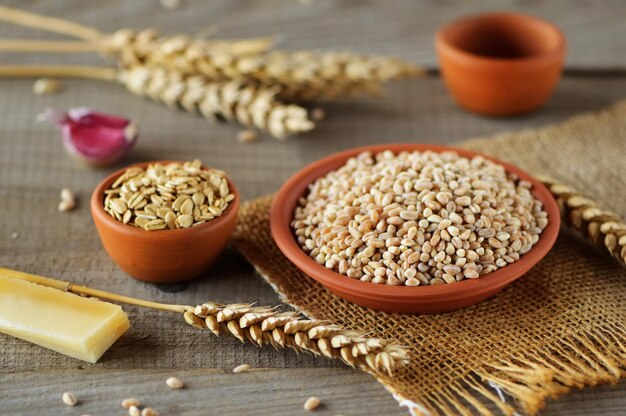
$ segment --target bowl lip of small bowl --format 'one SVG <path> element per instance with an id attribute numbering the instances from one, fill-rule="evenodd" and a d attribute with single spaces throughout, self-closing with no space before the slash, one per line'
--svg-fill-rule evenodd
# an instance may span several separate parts
<path id="1" fill-rule="evenodd" d="M 179 163 L 184 163 L 184 161 L 172 160 L 157 160 L 151 161 L 134 163 L 120 169 L 110 174 L 97 185 L 92 194 L 90 202 L 90 207 L 94 220 L 102 222 L 107 227 L 113 230 L 117 233 L 127 235 L 136 238 L 149 239 L 155 241 L 160 241 L 169 240 L 173 238 L 184 238 L 203 233 L 209 233 L 217 228 L 221 223 L 229 220 L 233 215 L 236 216 L 238 211 L 240 200 L 240 196 L 238 190 L 228 176 L 226 177 L 230 192 L 236 196 L 228 205 L 227 209 L 218 217 L 203 224 L 197 226 L 184 229 L 150 231 L 149 232 L 134 226 L 122 223 L 109 215 L 104 209 L 104 191 L 122 174 L 128 169 L 132 167 L 146 167 L 151 164 L 160 163 L 160 164 Z M 211 169 L 203 165 L 203 169 Z"/>
<path id="2" fill-rule="evenodd" d="M 530 65 L 543 63 L 562 58 L 565 54 L 566 44 L 566 39 L 561 29 L 551 22 L 539 17 L 522 13 L 510 12 L 493 12 L 489 13 L 477 14 L 461 17 L 443 25 L 438 28 L 435 37 L 435 46 L 440 51 L 464 60 L 479 65 L 506 66 L 513 67 L 522 64 L 526 64 Z M 511 58 L 491 57 L 477 54 L 469 52 L 454 45 L 449 42 L 448 35 L 451 31 L 464 24 L 484 18 L 490 18 L 517 19 L 534 22 L 547 28 L 553 32 L 556 38 L 556 45 L 550 50 L 528 56 Z"/>
<path id="3" fill-rule="evenodd" d="M 308 165 L 296 173 L 284 183 L 275 196 L 271 207 L 270 218 L 271 234 L 280 251 L 303 272 L 326 287 L 356 296 L 385 301 L 401 302 L 431 299 L 453 300 L 488 292 L 506 285 L 525 274 L 548 253 L 556 241 L 560 225 L 560 214 L 558 206 L 551 193 L 543 184 L 521 169 L 484 154 L 454 147 L 431 144 L 415 143 L 396 143 L 364 146 L 341 151 L 330 155 Z M 395 153 L 406 151 L 432 151 L 436 152 L 453 151 L 464 157 L 481 156 L 503 166 L 507 171 L 515 174 L 521 179 L 532 183 L 531 194 L 542 202 L 544 210 L 548 213 L 548 224 L 533 247 L 517 261 L 493 272 L 475 279 L 468 279 L 452 284 L 413 287 L 378 284 L 353 279 L 320 265 L 300 248 L 291 229 L 291 223 L 295 207 L 299 198 L 305 194 L 310 183 L 325 174 L 340 167 L 351 157 L 365 151 L 375 154 L 389 149 Z"/>

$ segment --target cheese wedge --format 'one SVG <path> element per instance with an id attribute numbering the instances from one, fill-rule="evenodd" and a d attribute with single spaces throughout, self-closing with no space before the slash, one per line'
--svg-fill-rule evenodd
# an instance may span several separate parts
<path id="1" fill-rule="evenodd" d="M 22 273 L 0 269 L 0 332 L 34 343 L 72 357 L 92 363 L 96 362 L 119 337 L 130 327 L 129 319 L 120 306 L 90 298 L 83 297 L 56 289 L 43 286 L 10 276 Z"/>

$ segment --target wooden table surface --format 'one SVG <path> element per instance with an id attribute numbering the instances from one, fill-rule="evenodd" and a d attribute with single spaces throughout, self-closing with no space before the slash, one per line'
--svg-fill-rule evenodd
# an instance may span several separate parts
<path id="1" fill-rule="evenodd" d="M 89 171 L 66 157 L 54 128 L 34 123 L 37 113 L 47 107 L 64 108 L 83 106 L 130 116 L 139 122 L 143 136 L 126 163 L 143 160 L 200 158 L 207 164 L 227 170 L 246 200 L 273 191 L 294 172 L 307 163 L 338 150 L 369 143 L 407 141 L 451 143 L 467 138 L 558 122 L 583 112 L 600 109 L 623 97 L 626 90 L 626 2 L 583 0 L 575 1 L 500 1 L 497 9 L 523 11 L 555 21 L 570 41 L 565 75 L 552 100 L 536 114 L 510 119 L 490 119 L 469 114 L 456 107 L 438 77 L 412 80 L 390 86 L 387 100 L 360 98 L 324 105 L 329 116 L 314 132 L 282 142 L 266 137 L 251 146 L 236 142 L 237 126 L 208 124 L 205 120 L 133 97 L 121 87 L 93 81 L 67 81 L 61 94 L 34 97 L 31 80 L 0 80 L 0 265 L 155 300 L 193 304 L 208 300 L 225 302 L 256 301 L 262 304 L 278 304 L 278 297 L 231 248 L 204 277 L 180 287 L 158 287 L 136 282 L 117 269 L 101 248 L 88 208 L 88 196 L 98 181 L 115 168 Z M 180 322 L 180 317 L 131 307 L 127 309 L 134 327 L 95 365 L 89 365 L 0 334 L 0 414 L 121 415 L 120 399 L 136 395 L 166 415 L 306 414 L 301 405 L 312 394 L 324 402 L 317 415 L 407 414 L 373 378 L 333 362 L 269 348 L 260 349 L 196 331 Z M 437 66 L 432 44 L 435 27 L 457 16 L 490 10 L 491 1 L 310 1 L 183 1 L 177 10 L 164 10 L 156 0 L 91 2 L 68 0 L 52 2 L 15 0 L 2 3 L 50 15 L 71 19 L 109 31 L 119 28 L 156 26 L 168 33 L 194 33 L 214 24 L 223 38 L 280 34 L 284 48 L 348 49 L 361 52 L 397 55 L 434 70 Z M 626 411 L 626 382 L 615 386 L 602 386 L 576 391 L 546 405 L 542 415 L 623 415 Z M 33 56 L 0 54 L 1 63 L 101 63 L 97 56 Z M 80 198 L 76 212 L 57 213 L 59 189 L 69 186 Z M 1 38 L 58 37 L 0 24 Z M 62 391 L 74 391 L 82 401 L 78 408 L 67 408 L 59 401 Z M 181 391 L 168 391 L 163 380 L 172 374 L 184 380 L 188 387 Z M 249 362 L 256 370 L 243 374 L 231 374 L 231 368 Z"/>

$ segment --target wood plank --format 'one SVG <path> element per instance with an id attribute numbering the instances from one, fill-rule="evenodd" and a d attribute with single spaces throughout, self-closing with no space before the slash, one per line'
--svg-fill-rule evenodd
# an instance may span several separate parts
<path id="1" fill-rule="evenodd" d="M 3 80 L 0 104 L 0 202 L 4 215 L 0 216 L 0 265 L 166 302 L 197 303 L 209 300 L 227 302 L 256 301 L 261 304 L 278 304 L 278 297 L 237 253 L 229 249 L 205 276 L 185 286 L 160 288 L 131 280 L 112 263 L 98 242 L 88 209 L 88 197 L 95 184 L 109 172 L 131 162 L 167 158 L 188 159 L 197 158 L 228 171 L 246 199 L 276 190 L 289 175 L 315 159 L 342 149 L 365 144 L 404 141 L 452 143 L 465 138 L 559 122 L 579 113 L 596 110 L 624 97 L 626 78 L 618 74 L 626 68 L 624 14 L 626 2 L 606 0 L 523 2 L 506 0 L 497 7 L 540 15 L 561 24 L 570 42 L 569 69 L 591 71 L 618 71 L 612 76 L 567 76 L 559 86 L 552 100 L 539 112 L 519 118 L 493 119 L 475 116 L 456 107 L 439 78 L 412 80 L 391 86 L 387 101 L 357 98 L 326 105 L 328 117 L 313 133 L 281 142 L 265 137 L 253 145 L 241 145 L 234 139 L 240 127 L 208 124 L 205 120 L 133 97 L 120 87 L 86 81 L 68 81 L 60 95 L 32 96 L 30 80 Z M 327 404 L 318 414 L 405 414 L 385 389 L 367 375 L 349 370 L 336 362 L 269 348 L 258 349 L 231 339 L 195 331 L 174 314 L 127 308 L 134 326 L 94 367 L 0 334 L 0 413 L 110 414 L 118 410 L 118 401 L 130 394 L 149 398 L 163 414 L 207 414 L 207 409 L 224 415 L 254 413 L 284 415 L 305 414 L 300 405 L 313 393 Z M 494 6 L 488 1 L 413 2 L 409 1 L 354 3 L 320 0 L 308 5 L 285 0 L 184 2 L 179 10 L 165 11 L 153 0 L 126 2 L 93 2 L 87 8 L 68 0 L 53 2 L 8 0 L 8 4 L 113 30 L 123 26 L 137 27 L 158 26 L 170 33 L 195 32 L 210 24 L 219 24 L 221 37 L 234 37 L 283 34 L 285 48 L 347 48 L 361 52 L 394 54 L 433 68 L 436 64 L 431 36 L 437 25 L 459 15 L 486 10 Z M 37 113 L 46 107 L 67 108 L 81 105 L 130 116 L 139 122 L 143 136 L 128 160 L 104 170 L 87 170 L 67 158 L 53 128 L 33 122 Z M 626 383 L 613 388 L 606 386 L 574 392 L 548 404 L 543 415 L 620 415 L 626 407 Z M 0 54 L 2 62 L 98 63 L 97 57 L 73 56 L 30 57 Z M 78 196 L 79 208 L 70 214 L 57 213 L 58 191 L 69 186 Z M 65 408 L 58 399 L 63 390 L 75 390 L 86 402 L 78 409 Z M 175 393 L 164 388 L 163 380 L 173 373 L 189 382 L 189 389 Z M 42 35 L 0 23 L 0 37 L 34 37 Z M 264 369 L 247 374 L 230 375 L 230 368 L 245 362 Z"/>
<path id="2" fill-rule="evenodd" d="M 626 85 L 626 78 L 567 77 L 548 106 L 537 114 L 515 119 L 493 119 L 478 117 L 456 108 L 438 79 L 416 80 L 393 87 L 387 101 L 353 100 L 328 106 L 329 116 L 319 129 L 308 136 L 281 142 L 266 137 L 253 145 L 240 145 L 233 140 L 238 127 L 226 125 L 211 126 L 200 118 L 175 112 L 128 95 L 120 88 L 102 88 L 101 84 L 82 81 L 67 82 L 65 91 L 57 96 L 35 97 L 30 94 L 30 81 L 3 82 L 4 99 L 0 101 L 2 120 L 0 140 L 0 198 L 6 215 L 0 216 L 0 265 L 71 280 L 97 287 L 119 291 L 129 295 L 170 302 L 201 302 L 209 299 L 223 302 L 256 301 L 262 304 L 275 304 L 279 302 L 275 294 L 233 250 L 229 250 L 204 277 L 191 283 L 180 292 L 172 293 L 130 279 L 111 262 L 96 239 L 87 204 L 89 193 L 107 170 L 86 170 L 66 157 L 53 128 L 33 123 L 36 110 L 47 106 L 68 107 L 77 102 L 111 112 L 121 107 L 139 121 L 144 135 L 130 160 L 156 159 L 163 156 L 185 159 L 199 157 L 230 172 L 246 198 L 275 190 L 286 177 L 306 163 L 337 150 L 365 143 L 419 140 L 452 143 L 461 138 L 550 123 L 565 119 L 575 114 L 600 108 L 619 98 Z M 0 379 L 17 370 L 25 372 L 10 377 L 27 377 L 34 370 L 64 370 L 63 378 L 114 371 L 118 380 L 143 368 L 159 369 L 219 368 L 227 370 L 244 362 L 260 367 L 284 368 L 341 367 L 338 363 L 270 348 L 258 349 L 228 338 L 217 338 L 207 332 L 201 333 L 183 323 L 179 316 L 127 307 L 134 327 L 94 367 L 16 339 L 0 335 L 0 349 L 11 353 L 0 354 Z M 606 414 L 620 414 L 616 403 L 624 404 L 626 389 L 623 382 L 617 389 L 590 389 L 568 395 L 546 408 L 546 414 L 565 414 L 590 407 L 583 405 L 589 401 Z M 79 199 L 79 208 L 70 214 L 58 213 L 56 207 L 59 189 L 65 185 L 76 191 Z M 42 390 L 60 381 L 46 373 L 33 383 L 33 388 Z M 251 387 L 242 397 L 251 397 L 261 410 L 264 395 Z M 347 387 L 357 402 L 362 399 L 361 388 Z M 388 393 L 379 385 L 376 394 L 389 398 Z M 384 412 L 398 411 L 392 400 Z M 561 404 L 570 400 L 575 403 L 562 411 Z M 122 391 L 134 383 L 119 381 Z M 308 374 L 308 368 L 287 374 Z M 0 392 L 14 383 L 0 383 Z M 215 383 L 210 390 L 225 394 Z M 35 394 L 35 406 L 45 406 Z M 20 232 L 17 239 L 11 239 L 12 232 Z M 375 383 L 370 377 L 362 375 L 368 383 Z"/>
<path id="3" fill-rule="evenodd" d="M 223 416 L 249 414 L 266 414 L 285 416 L 310 414 L 301 407 L 309 396 L 317 396 L 323 404 L 313 413 L 317 415 L 405 415 L 406 411 L 400 408 L 395 400 L 370 376 L 350 369 L 282 369 L 260 368 L 246 373 L 232 374 L 230 370 L 214 369 L 175 370 L 169 369 L 101 370 L 25 372 L 0 374 L 0 392 L 2 399 L 2 412 L 16 416 L 34 414 L 76 415 L 84 412 L 92 415 L 123 414 L 120 403 L 124 398 L 135 397 L 166 415 L 204 416 L 208 414 L 218 414 Z M 626 382 L 614 387 L 602 386 L 566 395 L 556 401 L 550 401 L 542 412 L 542 416 L 565 415 L 574 416 L 599 415 L 619 415 L 626 405 Z M 69 408 L 60 401 L 63 391 L 74 391 L 80 402 L 76 408 Z M 186 382 L 183 390 L 171 390 L 164 384 L 165 378 L 175 376 Z M 602 401 L 603 407 L 598 406 L 598 400 Z"/>
<path id="4" fill-rule="evenodd" d="M 496 6 L 488 0 L 420 1 L 404 0 L 391 2 L 371 1 L 354 3 L 335 0 L 319 0 L 305 3 L 287 0 L 268 0 L 253 2 L 242 0 L 223 0 L 207 2 L 183 2 L 179 9 L 172 11 L 165 10 L 152 0 L 146 0 L 121 3 L 114 6 L 107 2 L 97 2 L 81 8 L 73 1 L 23 3 L 18 0 L 11 0 L 5 3 L 27 8 L 33 11 L 75 20 L 109 31 L 124 27 L 140 28 L 154 25 L 170 33 L 197 32 L 208 26 L 219 27 L 219 36 L 227 37 L 280 35 L 284 47 L 290 49 L 346 49 L 367 53 L 390 54 L 405 58 L 430 68 L 437 67 L 433 44 L 433 36 L 438 26 L 460 16 L 496 10 L 518 11 L 539 16 L 554 22 L 562 29 L 568 40 L 567 67 L 573 69 L 625 70 L 626 66 L 625 44 L 626 40 L 626 26 L 623 22 L 626 11 L 626 3 L 619 0 L 583 0 L 574 2 L 563 0 L 524 2 L 513 0 L 501 0 Z M 19 34 L 24 37 L 41 36 L 31 31 L 13 29 L 0 24 L 0 36 Z M 63 58 L 74 62 L 77 57 Z"/>

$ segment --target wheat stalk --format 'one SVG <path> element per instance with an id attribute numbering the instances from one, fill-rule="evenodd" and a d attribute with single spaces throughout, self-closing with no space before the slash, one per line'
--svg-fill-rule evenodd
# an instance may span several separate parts
<path id="1" fill-rule="evenodd" d="M 127 47 L 136 40 L 138 41 L 136 51 L 140 52 L 142 47 L 154 44 L 155 46 L 166 44 L 170 41 L 177 43 L 187 36 L 182 35 L 170 37 L 160 36 L 156 30 L 150 28 L 139 31 L 128 29 L 122 29 L 110 34 L 101 32 L 91 27 L 63 19 L 55 18 L 0 5 L 0 20 L 26 27 L 30 27 L 71 36 L 83 40 L 83 42 L 55 41 L 49 41 L 7 40 L 7 50 L 16 51 L 43 50 L 59 52 L 84 52 L 96 50 L 103 52 L 117 52 L 119 46 Z M 244 54 L 259 53 L 267 50 L 274 42 L 273 38 L 259 38 L 232 40 L 205 40 L 198 37 L 188 40 L 196 48 L 202 49 L 206 48 L 227 49 L 234 54 Z M 43 45 L 36 46 L 42 41 Z"/>
<path id="2" fill-rule="evenodd" d="M 132 93 L 164 103 L 172 107 L 180 106 L 190 112 L 199 113 L 210 120 L 224 119 L 260 129 L 280 138 L 308 131 L 314 128 L 314 123 L 308 118 L 307 111 L 300 106 L 284 104 L 275 98 L 280 89 L 248 84 L 238 81 L 213 82 L 202 76 L 185 76 L 181 72 L 143 66 L 137 66 L 120 71 L 118 78 Z"/>
<path id="3" fill-rule="evenodd" d="M 205 303 L 183 313 L 187 323 L 199 329 L 208 329 L 216 335 L 229 334 L 243 342 L 248 341 L 259 346 L 271 345 L 277 348 L 287 347 L 341 360 L 348 365 L 377 372 L 386 372 L 390 374 L 398 364 L 404 364 L 407 360 L 407 350 L 391 342 L 375 338 L 369 338 L 357 331 L 350 331 L 323 321 L 303 318 L 297 312 L 279 312 L 275 308 L 254 306 L 250 304 L 233 304 L 227 305 L 212 303 Z"/>
<path id="4" fill-rule="evenodd" d="M 608 251 L 622 266 L 626 266 L 626 224 L 618 214 L 602 208 L 596 201 L 585 197 L 573 189 L 549 177 L 542 176 L 538 178 L 550 191 L 557 201 L 563 219 L 567 224 L 593 243 Z"/>
<path id="5" fill-rule="evenodd" d="M 183 36 L 166 39 L 160 39 L 151 31 L 135 32 L 122 31 L 111 43 L 111 53 L 116 55 L 122 66 L 132 66 L 140 64 L 156 67 L 165 67 L 189 75 L 201 74 L 210 79 L 218 81 L 233 79 L 241 79 L 269 86 L 276 86 L 280 88 L 279 98 L 293 100 L 333 99 L 360 93 L 378 94 L 382 89 L 382 84 L 388 81 L 423 75 L 424 71 L 419 67 L 401 60 L 382 57 L 372 57 L 344 52 L 324 52 L 302 51 L 293 52 L 279 51 L 264 53 L 258 48 L 249 54 L 240 53 L 247 48 L 236 49 L 233 45 L 221 47 L 207 47 L 191 38 Z"/>
<path id="6" fill-rule="evenodd" d="M 59 19 L 51 18 L 7 7 L 0 6 L 0 20 L 31 27 L 35 27 L 80 38 L 96 47 L 100 51 L 114 56 L 123 67 L 142 65 L 167 68 L 189 75 L 202 75 L 213 81 L 238 80 L 277 88 L 280 99 L 296 100 L 335 99 L 359 93 L 380 94 L 383 82 L 424 75 L 423 69 L 402 60 L 380 57 L 371 57 L 350 53 L 302 51 L 296 52 L 277 51 L 266 52 L 273 42 L 272 38 L 258 38 L 238 40 L 205 40 L 184 35 L 165 37 L 152 28 L 137 31 L 123 29 L 111 34 L 105 34 L 90 27 Z M 47 46 L 50 51 L 89 51 L 89 45 L 63 44 L 34 45 L 23 41 L 15 43 L 8 42 L 4 45 L 8 50 L 17 51 L 21 46 L 26 50 L 40 50 Z"/>
<path id="7" fill-rule="evenodd" d="M 227 334 L 235 337 L 243 342 L 247 341 L 258 346 L 271 345 L 277 348 L 289 348 L 340 360 L 353 367 L 357 367 L 373 373 L 385 372 L 391 375 L 395 368 L 408 362 L 408 350 L 391 341 L 368 337 L 361 332 L 348 330 L 319 320 L 307 319 L 294 312 L 279 312 L 276 307 L 256 306 L 248 304 L 233 304 L 227 305 L 210 302 L 195 307 L 184 305 L 166 304 L 134 298 L 74 284 L 70 282 L 28 274 L 0 267 L 0 274 L 68 292 L 126 304 L 182 314 L 186 322 L 199 329 L 208 329 L 216 335 Z"/>
<path id="8" fill-rule="evenodd" d="M 238 56 L 246 56 L 258 54 L 265 52 L 274 44 L 274 37 L 262 37 L 246 39 L 204 39 L 183 34 L 168 36 L 162 36 L 154 27 L 140 30 L 121 29 L 111 34 L 102 37 L 98 42 L 101 51 L 114 57 L 123 56 L 121 60 L 125 66 L 143 64 L 148 57 L 157 50 L 170 54 L 203 54 L 213 52 L 225 52 Z"/>
<path id="9" fill-rule="evenodd" d="M 76 77 L 120 82 L 131 92 L 139 96 L 149 98 L 172 107 L 180 107 L 192 113 L 199 113 L 211 121 L 223 119 L 265 131 L 280 139 L 292 135 L 308 131 L 316 127 L 309 118 L 306 110 L 298 105 L 288 105 L 276 100 L 278 89 L 246 84 L 238 81 L 212 82 L 201 76 L 185 76 L 175 71 L 145 67 L 137 67 L 121 70 L 103 67 L 51 65 L 46 66 L 2 65 L 0 69 L 0 77 Z"/>

